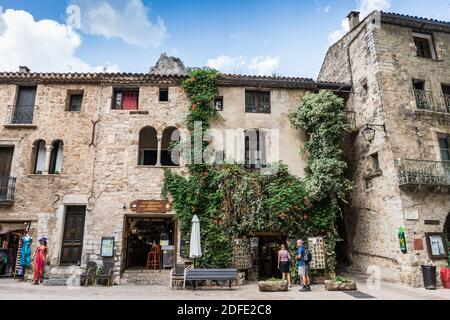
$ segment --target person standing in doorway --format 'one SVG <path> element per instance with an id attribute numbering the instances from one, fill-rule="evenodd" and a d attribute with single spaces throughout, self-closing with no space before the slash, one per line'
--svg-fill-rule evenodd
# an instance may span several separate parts
<path id="1" fill-rule="evenodd" d="M 280 249 L 278 253 L 278 268 L 282 274 L 283 280 L 287 280 L 289 288 L 291 286 L 290 267 L 290 263 L 291 257 L 284 244 L 282 244 Z"/>
<path id="2" fill-rule="evenodd" d="M 309 259 L 307 249 L 306 249 L 302 240 L 297 240 L 297 246 L 296 257 L 298 269 L 299 276 L 302 278 L 302 282 L 303 286 L 300 290 L 302 292 L 306 292 L 311 291 L 309 272 Z"/>

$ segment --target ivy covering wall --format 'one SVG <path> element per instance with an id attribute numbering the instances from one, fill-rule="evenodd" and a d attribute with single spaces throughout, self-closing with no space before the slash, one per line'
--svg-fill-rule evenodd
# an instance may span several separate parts
<path id="1" fill-rule="evenodd" d="M 181 176 L 169 170 L 165 171 L 163 196 L 167 197 L 171 195 L 182 233 L 186 236 L 190 231 L 192 216 L 197 215 L 200 220 L 204 264 L 213 267 L 229 267 L 232 262 L 232 254 L 231 239 L 251 235 L 258 232 L 279 232 L 291 239 L 305 239 L 309 236 L 322 236 L 326 239 L 327 265 L 328 271 L 333 271 L 336 263 L 334 249 L 338 237 L 335 224 L 336 217 L 339 212 L 339 206 L 350 189 L 350 182 L 344 178 L 345 163 L 342 159 L 341 145 L 345 136 L 351 129 L 350 123 L 343 111 L 344 101 L 326 90 L 316 94 L 310 93 L 305 96 L 297 109 L 289 117 L 293 126 L 306 132 L 309 140 L 302 152 L 307 152 L 309 158 L 306 168 L 306 177 L 302 180 L 290 174 L 286 165 L 280 163 L 276 174 L 266 176 L 253 171 L 249 171 L 239 164 L 228 164 L 217 166 L 205 164 L 189 164 L 189 177 Z M 194 122 L 201 121 L 203 133 L 208 129 L 213 121 L 218 121 L 220 117 L 213 105 L 214 98 L 217 94 L 217 84 L 218 72 L 211 69 L 192 70 L 189 78 L 183 83 L 183 87 L 191 102 L 187 123 L 188 131 L 194 132 Z M 209 144 L 205 142 L 198 147 L 201 153 Z"/>

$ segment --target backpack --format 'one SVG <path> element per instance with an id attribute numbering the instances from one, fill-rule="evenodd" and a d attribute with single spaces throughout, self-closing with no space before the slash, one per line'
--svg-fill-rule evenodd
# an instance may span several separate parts
<path id="1" fill-rule="evenodd" d="M 306 247 L 304 250 L 304 253 L 301 258 L 303 262 L 307 265 L 309 265 L 312 259 L 312 255 L 308 249 Z"/>

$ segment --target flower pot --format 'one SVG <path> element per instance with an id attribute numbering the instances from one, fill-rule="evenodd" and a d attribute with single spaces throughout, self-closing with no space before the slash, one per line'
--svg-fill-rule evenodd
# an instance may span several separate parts
<path id="1" fill-rule="evenodd" d="M 283 292 L 288 291 L 288 282 L 286 281 L 281 280 L 279 281 L 261 281 L 257 284 L 259 285 L 259 290 L 262 292 Z"/>
<path id="2" fill-rule="evenodd" d="M 356 282 L 352 281 L 345 282 L 341 282 L 330 280 L 326 280 L 325 283 L 325 289 L 328 291 L 356 291 L 357 289 Z"/>

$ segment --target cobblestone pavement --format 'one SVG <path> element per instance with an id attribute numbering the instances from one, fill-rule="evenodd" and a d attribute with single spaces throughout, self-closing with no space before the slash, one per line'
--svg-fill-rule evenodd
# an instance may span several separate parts
<path id="1" fill-rule="evenodd" d="M 230 292 L 227 288 L 219 289 L 201 289 L 194 291 L 172 290 L 165 286 L 138 286 L 128 285 L 108 287 L 58 287 L 34 286 L 29 283 L 11 279 L 0 279 L 0 300 L 40 299 L 51 300 L 94 300 L 98 299 L 105 300 L 117 299 L 122 300 L 200 300 L 228 299 L 233 300 L 338 300 L 371 299 L 394 300 L 450 300 L 450 290 L 441 289 L 433 291 L 428 291 L 422 288 L 412 288 L 392 283 L 381 282 L 381 289 L 372 289 L 367 287 L 365 277 L 354 277 L 358 284 L 358 298 L 342 292 L 327 292 L 322 285 L 315 285 L 312 292 L 302 293 L 298 291 L 298 286 L 291 288 L 289 292 L 279 293 L 263 293 L 259 292 L 257 284 L 253 283 L 240 287 L 235 287 Z"/>

